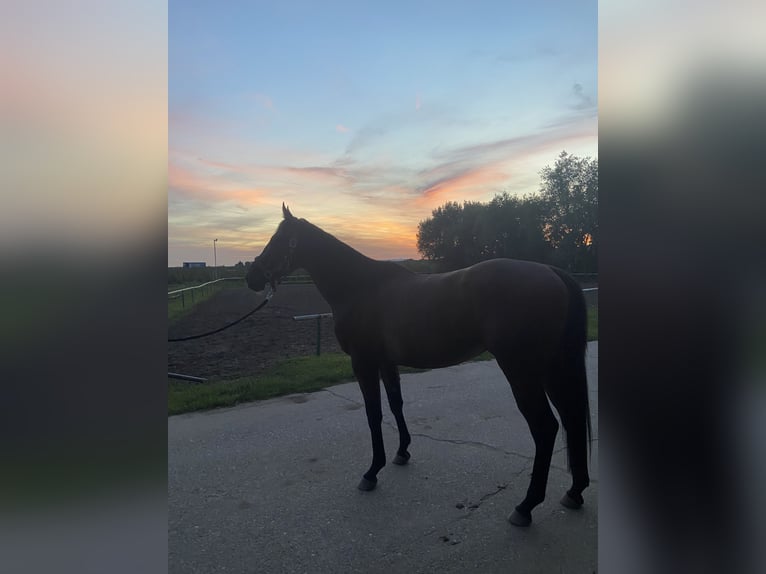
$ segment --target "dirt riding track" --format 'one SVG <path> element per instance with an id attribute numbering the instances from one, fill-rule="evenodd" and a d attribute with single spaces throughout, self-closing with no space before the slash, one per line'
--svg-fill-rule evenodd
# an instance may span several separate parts
<path id="1" fill-rule="evenodd" d="M 280 285 L 269 304 L 242 322 L 220 333 L 199 339 L 184 342 L 168 343 L 168 371 L 207 378 L 228 378 L 259 374 L 285 358 L 316 354 L 316 320 L 293 321 L 295 315 L 330 312 L 329 306 L 313 284 L 299 285 Z M 241 317 L 263 300 L 263 294 L 257 294 L 243 286 L 242 288 L 226 288 L 196 306 L 191 313 L 170 325 L 168 333 L 170 338 L 189 336 L 215 329 Z M 324 318 L 322 322 L 321 352 L 341 352 L 334 335 L 332 318 Z"/>

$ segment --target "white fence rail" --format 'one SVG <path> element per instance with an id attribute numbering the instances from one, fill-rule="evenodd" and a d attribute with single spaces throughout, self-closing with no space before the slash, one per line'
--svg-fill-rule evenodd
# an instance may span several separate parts
<path id="1" fill-rule="evenodd" d="M 222 278 L 211 281 L 198 285 L 188 287 L 176 290 L 170 291 L 166 294 L 169 296 L 177 295 L 184 292 L 202 288 L 221 281 L 232 280 L 245 280 L 244 276 L 239 277 L 230 277 Z"/>

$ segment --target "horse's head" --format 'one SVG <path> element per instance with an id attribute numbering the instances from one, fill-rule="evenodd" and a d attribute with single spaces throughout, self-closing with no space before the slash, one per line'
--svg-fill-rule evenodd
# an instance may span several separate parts
<path id="1" fill-rule="evenodd" d="M 283 213 L 283 220 L 261 254 L 255 258 L 246 276 L 247 286 L 257 292 L 262 291 L 268 282 L 275 291 L 277 281 L 295 269 L 293 258 L 294 252 L 297 245 L 298 219 L 293 216 L 288 208 L 283 203 L 282 207 Z"/>

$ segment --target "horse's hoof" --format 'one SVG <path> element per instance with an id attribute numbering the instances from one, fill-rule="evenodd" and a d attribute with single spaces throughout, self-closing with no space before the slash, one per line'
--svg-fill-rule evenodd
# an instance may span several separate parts
<path id="1" fill-rule="evenodd" d="M 408 462 L 410 458 L 410 454 L 406 452 L 405 451 L 404 455 L 397 453 L 397 454 L 393 460 L 393 464 L 400 465 L 406 465 Z"/>
<path id="2" fill-rule="evenodd" d="M 578 509 L 582 507 L 584 501 L 580 495 L 576 495 L 577 498 L 574 497 L 567 492 L 561 499 L 560 502 L 562 505 L 570 509 Z"/>
<path id="3" fill-rule="evenodd" d="M 358 486 L 359 491 L 370 491 L 375 489 L 377 483 L 377 479 L 371 480 L 363 477 Z"/>
<path id="4" fill-rule="evenodd" d="M 527 515 L 523 514 L 517 509 L 509 516 L 509 522 L 516 526 L 523 527 L 528 527 L 531 523 L 531 514 Z"/>

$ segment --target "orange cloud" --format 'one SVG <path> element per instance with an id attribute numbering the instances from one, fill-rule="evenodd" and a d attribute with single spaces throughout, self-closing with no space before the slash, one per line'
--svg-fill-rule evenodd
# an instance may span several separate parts
<path id="1" fill-rule="evenodd" d="M 271 196 L 279 205 L 281 200 L 299 190 L 331 191 L 336 192 L 348 188 L 353 182 L 353 176 L 343 167 L 312 165 L 303 167 L 247 164 L 238 164 L 198 158 L 189 158 L 173 152 L 168 166 L 169 184 L 172 195 L 211 201 L 232 200 L 247 201 L 252 204 L 251 194 L 259 202 Z"/>
<path id="2" fill-rule="evenodd" d="M 183 200 L 202 201 L 212 203 L 234 201 L 245 204 L 259 205 L 270 197 L 270 191 L 254 186 L 243 186 L 213 175 L 197 173 L 173 163 L 168 163 L 168 184 L 170 197 Z"/>

